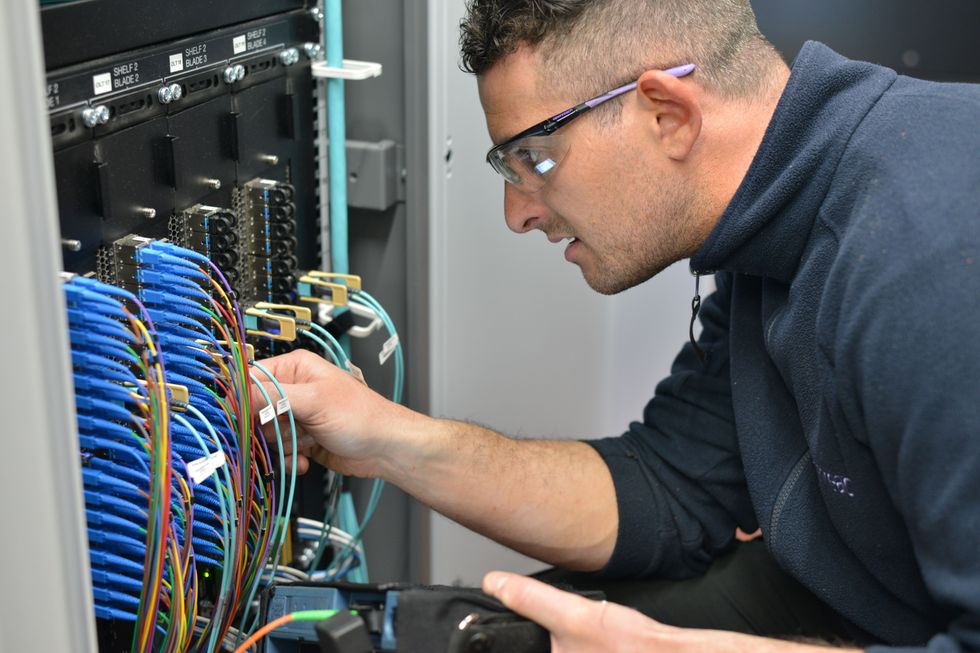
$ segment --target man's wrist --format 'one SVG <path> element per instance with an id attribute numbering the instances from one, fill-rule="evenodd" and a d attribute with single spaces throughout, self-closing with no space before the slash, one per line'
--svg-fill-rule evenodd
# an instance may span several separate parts
<path id="1" fill-rule="evenodd" d="M 446 428 L 444 421 L 417 412 L 397 404 L 390 404 L 383 416 L 377 415 L 375 432 L 381 443 L 376 461 L 378 466 L 380 477 L 397 485 L 402 486 L 411 478 L 419 474 L 434 455 L 440 436 L 440 431 Z"/>

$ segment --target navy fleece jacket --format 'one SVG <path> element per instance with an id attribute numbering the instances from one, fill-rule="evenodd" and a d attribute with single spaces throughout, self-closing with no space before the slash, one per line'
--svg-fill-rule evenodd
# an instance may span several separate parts
<path id="1" fill-rule="evenodd" d="M 691 262 L 693 272 L 716 272 L 717 290 L 704 303 L 699 343 L 709 355 L 703 367 L 688 344 L 646 408 L 642 420 L 621 437 L 591 442 L 613 472 L 621 523 L 616 548 L 604 572 L 613 577 L 653 575 L 684 577 L 701 573 L 716 555 L 731 547 L 736 524 L 749 532 L 761 526 L 767 546 L 782 567 L 869 636 L 867 642 L 937 651 L 980 650 L 980 86 L 929 83 L 901 76 L 888 69 L 843 58 L 818 43 L 803 48 L 756 157 L 727 210 Z"/>

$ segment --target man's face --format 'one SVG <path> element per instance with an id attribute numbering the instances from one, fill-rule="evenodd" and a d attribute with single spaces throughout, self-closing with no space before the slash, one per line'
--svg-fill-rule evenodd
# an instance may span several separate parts
<path id="1" fill-rule="evenodd" d="M 545 187 L 532 193 L 505 182 L 505 218 L 509 227 L 518 234 L 540 229 L 554 243 L 566 242 L 565 259 L 579 266 L 588 285 L 602 294 L 614 294 L 647 280 L 672 263 L 693 253 L 691 218 L 699 210 L 696 190 L 676 164 L 660 151 L 645 120 L 651 120 L 651 112 L 641 110 L 635 91 L 611 101 L 624 103 L 620 120 L 605 125 L 594 115 L 587 114 L 555 132 L 568 141 L 570 147 L 561 162 L 547 174 Z M 480 78 L 480 95 L 491 137 L 496 145 L 528 127 L 588 98 L 542 97 L 537 74 L 540 59 L 532 50 L 524 47 L 497 64 Z"/>

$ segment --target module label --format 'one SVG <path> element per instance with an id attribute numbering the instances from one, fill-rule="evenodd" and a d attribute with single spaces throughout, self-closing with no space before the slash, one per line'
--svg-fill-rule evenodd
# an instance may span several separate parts
<path id="1" fill-rule="evenodd" d="M 301 31 L 297 19 L 286 19 L 264 25 L 260 24 L 245 29 L 237 27 L 205 40 L 185 39 L 148 51 L 142 57 L 127 59 L 101 60 L 97 68 L 91 64 L 58 71 L 48 78 L 47 93 L 48 108 L 52 110 L 86 103 L 93 98 L 163 82 L 173 75 L 181 74 L 227 62 L 241 55 L 248 55 L 264 50 L 282 47 L 300 40 Z"/>

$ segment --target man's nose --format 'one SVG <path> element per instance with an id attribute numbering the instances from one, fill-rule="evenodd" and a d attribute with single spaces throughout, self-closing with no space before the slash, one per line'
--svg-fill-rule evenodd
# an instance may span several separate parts
<path id="1" fill-rule="evenodd" d="M 504 207 L 506 223 L 511 230 L 518 234 L 530 232 L 543 221 L 548 209 L 535 194 L 528 193 L 509 183 L 505 182 Z"/>

